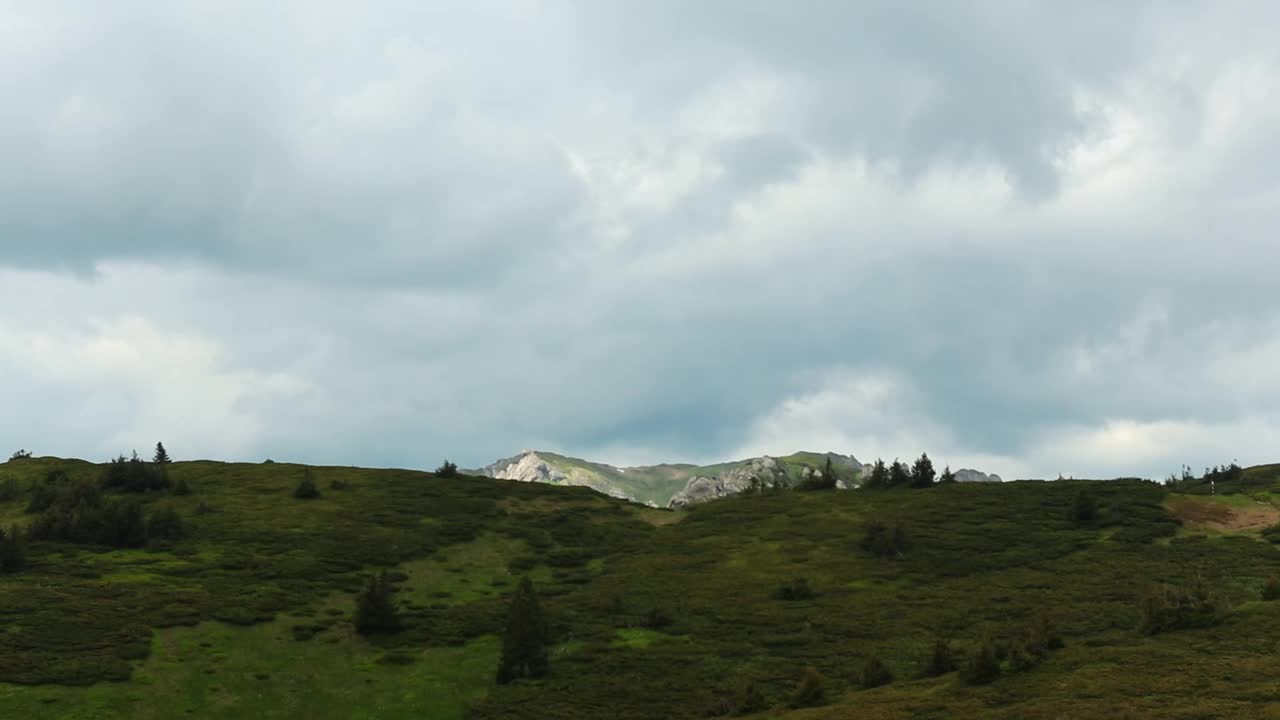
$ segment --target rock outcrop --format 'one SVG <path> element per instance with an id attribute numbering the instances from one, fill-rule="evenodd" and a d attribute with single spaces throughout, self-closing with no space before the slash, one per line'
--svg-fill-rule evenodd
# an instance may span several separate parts
<path id="1" fill-rule="evenodd" d="M 954 472 L 958 482 L 1002 482 L 1002 478 L 996 474 L 988 474 L 972 469 L 961 469 Z"/>
<path id="2" fill-rule="evenodd" d="M 480 469 L 479 473 L 492 478 L 529 482 L 587 487 L 612 497 L 639 502 L 636 498 L 630 496 L 613 485 L 605 477 L 582 468 L 574 467 L 562 468 L 548 461 L 532 450 L 527 450 L 519 455 L 501 460 Z"/>

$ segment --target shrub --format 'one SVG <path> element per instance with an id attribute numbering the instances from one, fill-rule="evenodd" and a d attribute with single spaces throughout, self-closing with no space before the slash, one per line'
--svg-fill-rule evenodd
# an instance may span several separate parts
<path id="1" fill-rule="evenodd" d="M 1084 490 L 1080 490 L 1075 494 L 1069 515 L 1069 519 L 1073 522 L 1079 525 L 1085 525 L 1093 523 L 1096 520 L 1098 511 L 1096 501 L 1091 494 Z"/>
<path id="2" fill-rule="evenodd" d="M 814 707 L 826 704 L 825 680 L 815 667 L 810 666 L 805 669 L 791 698 L 790 705 L 794 708 Z"/>
<path id="3" fill-rule="evenodd" d="M 800 577 L 793 580 L 779 587 L 773 594 L 776 599 L 788 601 L 809 600 L 814 598 L 815 594 L 809 585 L 806 578 Z"/>
<path id="4" fill-rule="evenodd" d="M 16 478 L 9 478 L 0 484 L 0 502 L 9 501 L 15 499 L 22 493 Z"/>
<path id="5" fill-rule="evenodd" d="M 1210 626 L 1219 620 L 1219 601 L 1209 584 L 1201 576 L 1197 576 L 1185 587 L 1163 584 L 1154 585 L 1148 588 L 1141 600 L 1141 619 L 1139 628 L 1141 632 L 1150 635 L 1173 630 Z"/>
<path id="6" fill-rule="evenodd" d="M 963 671 L 961 676 L 965 683 L 975 685 L 988 684 L 994 681 L 1000 675 L 1001 669 L 994 642 L 990 634 L 986 633 L 982 637 L 969 662 Z"/>
<path id="7" fill-rule="evenodd" d="M 749 715 L 763 711 L 768 707 L 768 703 L 756 684 L 750 681 L 746 686 L 734 707 L 733 714 L 737 716 Z"/>
<path id="8" fill-rule="evenodd" d="M 904 553 L 909 548 L 909 540 L 904 526 L 898 522 L 892 526 L 878 520 L 871 520 L 866 528 L 859 546 L 864 550 L 880 557 L 896 557 Z"/>
<path id="9" fill-rule="evenodd" d="M 458 466 L 446 459 L 435 471 L 435 473 L 438 477 L 447 478 L 452 478 L 457 476 Z"/>
<path id="10" fill-rule="evenodd" d="M 20 449 L 11 454 L 10 461 L 24 460 L 32 458 L 32 453 L 24 449 Z"/>
<path id="11" fill-rule="evenodd" d="M 661 630 L 670 626 L 674 623 L 674 619 L 665 611 L 659 608 L 653 608 L 646 614 L 645 621 L 645 626 L 651 629 L 657 630 Z"/>
<path id="12" fill-rule="evenodd" d="M 354 621 L 355 628 L 361 635 L 384 634 L 394 634 L 402 628 L 393 599 L 394 589 L 386 571 L 382 571 L 370 578 L 364 589 L 357 599 Z"/>
<path id="13" fill-rule="evenodd" d="M 188 484 L 185 479 L 179 478 L 173 486 L 172 490 L 172 494 L 176 496 L 188 496 L 192 492 Z"/>
<path id="14" fill-rule="evenodd" d="M 170 483 L 167 474 L 163 470 L 163 466 L 154 466 L 142 460 L 135 451 L 129 459 L 122 455 L 110 461 L 102 473 L 102 486 L 106 489 L 115 489 L 130 492 L 145 492 L 169 488 Z"/>
<path id="15" fill-rule="evenodd" d="M 13 573 L 18 572 L 26 568 L 27 563 L 25 541 L 25 536 L 16 525 L 11 527 L 7 533 L 0 528 L 0 573 Z"/>
<path id="16" fill-rule="evenodd" d="M 889 684 L 893 682 L 894 678 L 891 672 L 885 664 L 878 658 L 872 657 L 865 663 L 860 676 L 860 685 L 865 689 L 869 689 Z"/>
<path id="17" fill-rule="evenodd" d="M 1276 544 L 1280 544 L 1280 523 L 1265 528 L 1262 532 L 1262 536 L 1269 541 Z"/>
<path id="18" fill-rule="evenodd" d="M 1268 580 L 1264 586 L 1262 593 L 1262 600 L 1269 601 L 1280 600 L 1280 577 L 1272 576 Z"/>
<path id="19" fill-rule="evenodd" d="M 294 491 L 294 497 L 300 499 L 312 499 L 320 497 L 320 493 L 309 470 L 304 470 L 304 476 Z"/>
<path id="20" fill-rule="evenodd" d="M 185 528 L 181 517 L 173 507 L 166 505 L 156 509 L 151 515 L 147 523 L 147 538 L 155 540 L 177 540 L 185 537 Z"/>
<path id="21" fill-rule="evenodd" d="M 935 642 L 929 659 L 926 665 L 924 673 L 925 677 L 937 677 L 955 671 L 957 667 L 952 650 L 948 641 L 943 638 L 938 638 Z"/>
<path id="22" fill-rule="evenodd" d="M 520 678 L 535 678 L 545 676 L 549 671 L 549 658 L 546 648 L 548 629 L 539 600 L 529 577 L 523 576 L 512 598 L 497 676 L 497 683 L 505 684 Z"/>
<path id="23" fill-rule="evenodd" d="M 349 485 L 344 481 L 340 479 L 335 479 L 330 482 L 329 489 L 341 491 L 349 489 Z"/>

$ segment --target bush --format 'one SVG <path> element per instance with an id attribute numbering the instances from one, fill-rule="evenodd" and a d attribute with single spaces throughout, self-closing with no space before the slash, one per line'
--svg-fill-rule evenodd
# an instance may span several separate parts
<path id="1" fill-rule="evenodd" d="M 1269 601 L 1280 600 L 1280 577 L 1272 576 L 1268 580 L 1264 586 L 1262 593 L 1262 600 Z"/>
<path id="2" fill-rule="evenodd" d="M 344 481 L 340 479 L 335 479 L 330 482 L 329 489 L 341 491 L 349 489 L 349 485 Z"/>
<path id="3" fill-rule="evenodd" d="M 1075 494 L 1069 515 L 1069 519 L 1073 522 L 1079 525 L 1085 525 L 1093 523 L 1097 518 L 1098 510 L 1096 501 L 1091 494 L 1084 490 L 1080 490 Z"/>
<path id="4" fill-rule="evenodd" d="M 298 486 L 295 488 L 294 497 L 300 499 L 314 499 L 320 497 L 320 493 L 309 470 L 304 470 L 304 475 Z"/>
<path id="5" fill-rule="evenodd" d="M 452 478 L 457 476 L 458 466 L 446 459 L 435 471 L 435 473 L 438 477 L 447 478 Z"/>
<path id="6" fill-rule="evenodd" d="M 645 626 L 651 629 L 657 630 L 661 630 L 670 626 L 674 623 L 674 619 L 665 611 L 659 608 L 653 608 L 646 614 L 645 621 Z"/>
<path id="7" fill-rule="evenodd" d="M 1141 618 L 1139 629 L 1145 634 L 1152 635 L 1167 631 L 1210 626 L 1219 620 L 1219 601 L 1209 584 L 1202 577 L 1196 576 L 1186 588 L 1163 583 L 1149 587 L 1142 597 L 1140 606 Z"/>
<path id="8" fill-rule="evenodd" d="M 171 485 L 162 466 L 154 466 L 142 460 L 135 452 L 131 457 L 119 456 L 108 463 L 102 474 L 102 486 L 106 489 L 115 489 L 130 492 L 145 492 L 166 489 Z"/>
<path id="9" fill-rule="evenodd" d="M 880 557 L 896 557 L 902 555 L 909 547 L 909 540 L 904 526 L 899 523 L 892 526 L 878 520 L 872 520 L 867 526 L 860 544 L 861 549 Z"/>
<path id="10" fill-rule="evenodd" d="M 32 458 L 32 453 L 24 449 L 20 449 L 11 454 L 10 461 L 24 460 Z"/>
<path id="11" fill-rule="evenodd" d="M 0 484 L 0 502 L 10 501 L 16 499 L 22 493 L 16 478 L 9 478 Z"/>
<path id="12" fill-rule="evenodd" d="M 809 585 L 806 578 L 801 577 L 793 580 L 779 587 L 773 594 L 776 599 L 788 601 L 810 600 L 814 598 L 815 594 Z"/>
<path id="13" fill-rule="evenodd" d="M 168 541 L 182 539 L 185 535 L 185 528 L 181 517 L 173 507 L 166 505 L 154 510 L 147 522 L 147 538 L 153 540 L 164 540 Z"/>
<path id="14" fill-rule="evenodd" d="M 734 716 L 740 716 L 754 714 L 763 711 L 768 707 L 768 703 L 756 684 L 750 681 L 746 686 L 734 707 L 733 712 Z"/>
<path id="15" fill-rule="evenodd" d="M 188 496 L 192 492 L 188 484 L 185 479 L 181 478 L 177 480 L 172 489 L 172 494 L 176 496 Z"/>
<path id="16" fill-rule="evenodd" d="M 926 665 L 924 673 L 925 677 L 937 677 L 955 671 L 957 667 L 952 650 L 948 641 L 943 638 L 938 638 L 935 642 L 929 659 Z"/>
<path id="17" fill-rule="evenodd" d="M 361 635 L 384 634 L 392 634 L 400 631 L 401 623 L 393 599 L 394 588 L 386 571 L 382 571 L 370 578 L 364 589 L 357 599 L 354 621 L 355 628 Z"/>
<path id="18" fill-rule="evenodd" d="M 862 670 L 860 677 L 860 685 L 865 689 L 869 689 L 889 684 L 893 682 L 894 678 L 891 672 L 885 664 L 877 658 L 873 657 L 866 662 Z"/>
<path id="19" fill-rule="evenodd" d="M 0 528 L 0 573 L 15 573 L 25 569 L 27 564 L 25 538 L 21 530 L 16 525 L 11 527 L 7 533 Z"/>
<path id="20" fill-rule="evenodd" d="M 789 703 L 794 708 L 803 708 L 819 706 L 826 704 L 825 680 L 815 667 L 806 667 Z"/>
<path id="21" fill-rule="evenodd" d="M 546 648 L 549 633 L 540 602 L 531 580 L 526 575 L 521 580 L 512 598 L 497 676 L 497 683 L 505 684 L 520 678 L 535 678 L 545 676 L 549 671 L 549 658 Z"/>
<path id="22" fill-rule="evenodd" d="M 961 676 L 964 682 L 973 685 L 988 684 L 997 679 L 1001 672 L 1000 663 L 992 637 L 989 633 L 984 634 L 970 659 Z"/>

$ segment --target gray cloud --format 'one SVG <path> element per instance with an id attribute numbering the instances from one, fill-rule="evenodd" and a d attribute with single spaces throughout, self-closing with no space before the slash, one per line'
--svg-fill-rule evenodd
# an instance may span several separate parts
<path id="1" fill-rule="evenodd" d="M 449 4 L 120 4 L 92 11 L 66 2 L 6 9 L 0 27 L 0 197 L 0 390 L 10 406 L 0 439 L 50 452 L 101 456 L 162 437 L 180 453 L 428 467 L 447 454 L 471 466 L 531 445 L 624 461 L 691 459 L 829 445 L 864 456 L 930 453 L 1011 475 L 1163 473 L 1183 463 L 1274 459 L 1280 314 L 1271 299 L 1280 195 L 1272 168 L 1279 152 L 1276 11 L 1266 4 L 1075 4 L 1069 10 L 976 1 L 910 9 L 842 3 L 557 3 L 516 1 Z"/>

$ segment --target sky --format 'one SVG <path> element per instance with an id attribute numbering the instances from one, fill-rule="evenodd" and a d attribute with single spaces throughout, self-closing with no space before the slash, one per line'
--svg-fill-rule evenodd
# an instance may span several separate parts
<path id="1" fill-rule="evenodd" d="M 930 454 L 937 463 L 1021 477 L 1164 477 L 1183 466 L 1280 461 L 1280 11 L 1274 2 L 762 2 L 754 0 L 370 2 L 197 0 L 84 2 L 0 0 L 0 442 L 42 454 L 102 459 L 163 441 L 174 457 L 431 468 L 447 457 L 469 468 L 534 447 L 619 464 L 713 461 L 802 450 L 849 452 L 863 461 Z"/>

